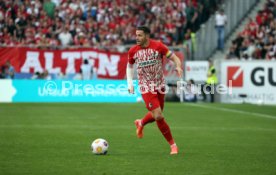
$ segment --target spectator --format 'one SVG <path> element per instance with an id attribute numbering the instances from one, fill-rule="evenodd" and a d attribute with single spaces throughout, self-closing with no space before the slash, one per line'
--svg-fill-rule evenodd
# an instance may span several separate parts
<path id="1" fill-rule="evenodd" d="M 54 3 L 50 0 L 45 0 L 45 1 L 43 5 L 43 9 L 47 14 L 50 18 L 54 18 L 55 8 L 55 3 Z"/>
<path id="2" fill-rule="evenodd" d="M 180 100 L 180 94 L 177 92 L 178 88 L 177 90 L 177 85 L 173 84 L 168 84 L 169 88 L 170 86 L 168 94 L 165 96 L 167 102 L 168 101 L 175 102 L 179 102 Z"/>
<path id="3" fill-rule="evenodd" d="M 192 57 L 193 49 L 192 37 L 192 33 L 191 29 L 188 28 L 186 33 L 184 37 L 185 38 L 184 40 L 184 44 L 183 46 L 186 52 L 188 60 L 189 59 L 193 58 Z"/>
<path id="4" fill-rule="evenodd" d="M 52 79 L 51 74 L 50 76 L 48 70 L 44 70 L 44 71 L 41 76 L 42 79 L 47 80 L 51 80 Z"/>
<path id="5" fill-rule="evenodd" d="M 86 58 L 81 66 L 81 71 L 83 81 L 84 80 L 89 80 L 92 78 L 93 68 L 92 70 L 92 65 L 90 65 L 88 60 Z"/>
<path id="6" fill-rule="evenodd" d="M 196 21 L 198 17 L 198 13 L 191 0 L 188 0 L 187 7 L 186 6 L 185 10 L 187 21 L 187 26 L 185 27 L 192 29 L 192 31 L 193 31 L 197 30 L 198 26 L 196 26 Z"/>
<path id="7" fill-rule="evenodd" d="M 42 79 L 42 74 L 39 72 L 35 72 L 33 76 L 31 78 L 32 80 L 41 79 Z"/>
<path id="8" fill-rule="evenodd" d="M 5 64 L 6 65 L 0 66 L 0 78 L 3 79 L 13 79 L 15 74 L 15 71 L 13 65 L 12 67 L 9 61 Z"/>
<path id="9" fill-rule="evenodd" d="M 6 77 L 5 70 L 5 66 L 0 66 L 0 79 L 4 79 Z"/>
<path id="10" fill-rule="evenodd" d="M 226 56 L 226 59 L 237 59 L 238 58 L 235 51 L 236 50 L 236 46 L 234 45 L 232 46 L 231 46 L 229 51 Z"/>
<path id="11" fill-rule="evenodd" d="M 209 62 L 209 69 L 208 71 L 206 84 L 202 87 L 202 93 L 204 102 L 205 100 L 206 102 L 207 98 L 206 94 L 210 94 L 210 102 L 213 103 L 215 102 L 215 87 L 218 82 L 217 76 L 216 74 L 216 70 L 214 66 L 212 61 L 210 59 Z"/>
<path id="12" fill-rule="evenodd" d="M 73 42 L 71 33 L 69 33 L 68 28 L 69 27 L 64 27 L 62 32 L 58 35 L 59 40 L 61 43 L 61 45 L 65 47 L 70 45 Z"/>
<path id="13" fill-rule="evenodd" d="M 223 51 L 224 49 L 225 32 L 225 26 L 227 23 L 227 16 L 225 15 L 223 10 L 222 9 L 216 14 L 215 18 L 217 34 L 218 36 L 217 49 Z"/>
<path id="14" fill-rule="evenodd" d="M 189 80 L 189 81 L 185 89 L 185 93 L 184 100 L 186 102 L 197 102 L 197 87 L 196 87 L 193 79 Z"/>
<path id="15" fill-rule="evenodd" d="M 89 42 L 87 38 L 83 32 L 80 32 L 79 34 L 75 36 L 74 43 L 76 45 L 85 46 L 89 46 Z"/>
<path id="16" fill-rule="evenodd" d="M 8 20 L 7 27 L 8 31 L 12 37 L 13 36 L 16 35 L 16 26 L 14 24 L 12 19 L 10 18 L 6 19 Z"/>
<path id="17" fill-rule="evenodd" d="M 7 62 L 5 68 L 6 66 L 5 71 L 5 78 L 8 79 L 14 79 L 15 72 L 14 68 L 10 63 L 9 61 Z"/>

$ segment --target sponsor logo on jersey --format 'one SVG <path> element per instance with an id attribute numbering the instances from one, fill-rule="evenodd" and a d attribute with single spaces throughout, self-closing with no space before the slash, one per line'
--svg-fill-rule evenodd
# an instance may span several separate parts
<path id="1" fill-rule="evenodd" d="M 159 60 L 147 60 L 149 61 L 144 61 L 139 63 L 138 66 L 139 67 L 144 67 L 154 65 L 159 63 L 161 61 Z"/>

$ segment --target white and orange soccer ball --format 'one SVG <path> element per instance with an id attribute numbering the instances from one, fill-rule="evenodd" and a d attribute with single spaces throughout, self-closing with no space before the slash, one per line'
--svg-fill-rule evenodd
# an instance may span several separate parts
<path id="1" fill-rule="evenodd" d="M 105 139 L 99 138 L 95 140 L 94 140 L 91 145 L 92 153 L 96 154 L 97 155 L 103 155 L 107 154 L 108 149 L 109 145 L 107 141 Z"/>

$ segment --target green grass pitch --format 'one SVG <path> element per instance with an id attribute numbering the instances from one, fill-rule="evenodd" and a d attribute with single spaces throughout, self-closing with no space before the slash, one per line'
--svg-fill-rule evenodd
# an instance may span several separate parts
<path id="1" fill-rule="evenodd" d="M 160 175 L 164 174 L 173 175 L 276 175 L 276 106 L 235 105 L 219 104 L 193 104 L 166 103 L 164 114 L 167 121 L 171 128 L 173 136 L 179 147 L 180 154 L 175 156 L 169 156 L 170 148 L 154 123 L 146 126 L 143 139 L 136 139 L 134 122 L 136 118 L 142 117 L 146 112 L 144 104 L 93 104 L 89 103 L 79 104 L 54 104 L 50 103 L 38 104 L 0 104 L 0 175 L 112 175 L 119 175 L 123 174 L 130 175 L 136 174 L 151 175 Z M 105 156 L 96 156 L 91 153 L 90 144 L 95 138 L 105 138 L 109 143 L 109 153 Z"/>

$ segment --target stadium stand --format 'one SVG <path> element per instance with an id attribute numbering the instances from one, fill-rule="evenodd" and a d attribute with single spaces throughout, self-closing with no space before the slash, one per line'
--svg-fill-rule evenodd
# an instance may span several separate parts
<path id="1" fill-rule="evenodd" d="M 255 19 L 250 19 L 243 31 L 239 33 L 237 37 L 232 42 L 232 44 L 227 55 L 226 54 L 226 59 L 236 59 L 247 60 L 258 59 L 275 60 L 276 58 L 276 2 L 274 1 L 268 0 L 265 4 L 263 9 L 259 11 Z"/>
<path id="2" fill-rule="evenodd" d="M 187 36 L 185 32 L 190 29 L 194 32 L 199 29 L 200 25 L 208 20 L 209 16 L 216 11 L 218 6 L 223 0 L 177 0 L 179 1 L 167 0 L 163 1 L 159 0 L 124 1 L 120 0 L 113 1 L 109 0 L 95 0 L 91 1 L 85 0 L 20 0 L 10 1 L 0 0 L 0 44 L 3 46 L 16 46 L 49 47 L 53 48 L 58 47 L 83 46 L 96 47 L 109 47 L 115 45 L 120 45 L 131 44 L 135 42 L 135 36 L 133 35 L 136 26 L 143 25 L 150 26 L 154 38 L 159 39 L 168 45 L 181 45 Z"/>

